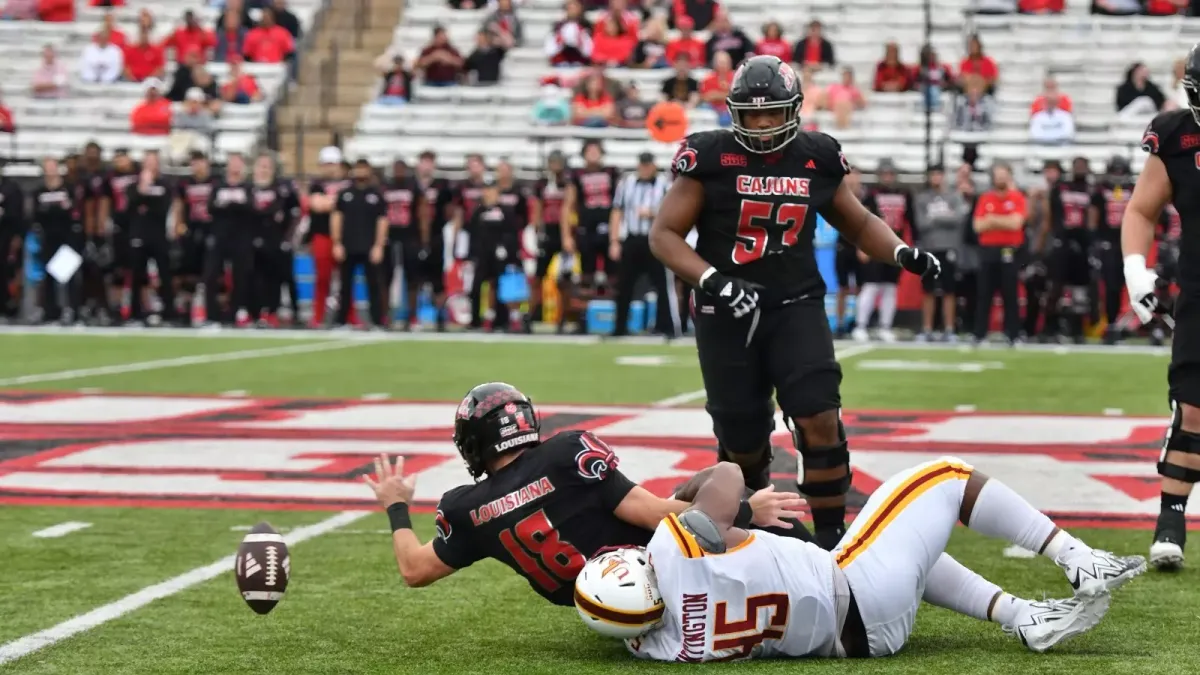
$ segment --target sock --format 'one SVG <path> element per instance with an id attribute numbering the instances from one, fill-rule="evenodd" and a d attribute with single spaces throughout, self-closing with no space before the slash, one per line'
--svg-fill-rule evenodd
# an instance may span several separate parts
<path id="1" fill-rule="evenodd" d="M 1003 483 L 995 479 L 989 479 L 980 491 L 969 519 L 968 527 L 985 535 L 1002 539 L 1032 551 L 1041 552 L 1051 558 L 1049 545 L 1043 552 L 1043 546 L 1056 527 L 1052 521 Z M 1056 543 L 1054 549 L 1055 555 L 1068 540 L 1074 540 L 1068 534 L 1059 531 L 1066 538 Z"/>
<path id="2" fill-rule="evenodd" d="M 969 569 L 947 554 L 943 553 L 927 575 L 923 600 L 933 605 L 941 607 L 984 621 L 993 620 L 1004 623 L 998 616 L 999 612 L 994 610 L 990 618 L 988 610 L 992 600 L 1001 590 L 998 586 Z M 1005 593 L 995 607 L 1000 608 Z"/>
<path id="3" fill-rule="evenodd" d="M 993 605 L 990 620 L 1001 625 L 1010 625 L 1014 622 L 1019 611 L 1027 601 L 1022 599 L 1017 598 L 1007 593 L 1002 592 L 1000 596 Z"/>
<path id="4" fill-rule="evenodd" d="M 879 284 L 875 283 L 868 283 L 863 285 L 857 298 L 855 317 L 856 328 L 867 330 L 869 326 L 871 318 L 875 308 L 875 302 L 879 292 Z"/>
<path id="5" fill-rule="evenodd" d="M 835 507 L 814 507 L 810 508 L 811 513 L 813 518 L 814 530 L 819 531 L 837 529 L 839 532 L 844 533 L 845 523 L 845 514 L 846 510 L 844 506 L 839 506 Z"/>
<path id="6" fill-rule="evenodd" d="M 1165 514 L 1170 514 L 1176 516 L 1181 516 L 1185 513 L 1189 495 L 1175 495 L 1164 492 L 1161 495 L 1160 511 Z"/>
<path id="7" fill-rule="evenodd" d="M 1059 530 L 1046 545 L 1040 553 L 1054 562 L 1064 550 L 1070 550 L 1082 546 L 1087 547 L 1082 542 L 1072 536 L 1064 530 Z M 1032 548 L 1033 551 L 1038 551 L 1038 548 Z"/>
<path id="8" fill-rule="evenodd" d="M 879 325 L 881 329 L 890 330 L 892 327 L 897 308 L 897 284 L 882 284 L 881 288 L 879 314 Z"/>

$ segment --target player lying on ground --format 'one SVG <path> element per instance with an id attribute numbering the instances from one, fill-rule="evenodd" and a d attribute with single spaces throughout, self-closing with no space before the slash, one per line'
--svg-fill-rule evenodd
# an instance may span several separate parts
<path id="1" fill-rule="evenodd" d="M 607 547 L 647 544 L 656 525 L 669 514 L 678 513 L 689 505 L 686 501 L 662 499 L 635 484 L 617 469 L 618 461 L 610 448 L 588 431 L 566 431 L 542 442 L 537 414 L 530 400 L 511 385 L 490 382 L 473 388 L 462 401 L 456 413 L 454 442 L 476 483 L 451 490 L 441 498 L 436 519 L 437 537 L 423 545 L 412 530 L 407 510 L 415 489 L 415 475 L 404 476 L 401 457 L 394 466 L 385 455 L 376 460 L 376 477 L 364 477 L 391 518 L 394 550 L 403 579 L 408 586 L 425 586 L 487 557 L 499 560 L 527 579 L 536 592 L 557 605 L 572 605 L 572 583 L 587 559 Z M 769 488 L 757 492 L 739 509 L 757 525 L 789 528 L 781 519 L 797 517 L 803 500 L 794 493 L 776 493 Z M 691 493 L 695 490 L 686 485 L 680 491 Z"/>
<path id="2" fill-rule="evenodd" d="M 1038 653 L 1095 626 L 1109 608 L 1108 593 L 1146 569 L 1141 556 L 1121 557 L 1093 549 L 1061 529 L 1006 486 L 954 458 L 942 458 L 897 474 L 879 487 L 832 553 L 810 544 L 744 530 L 737 513 L 743 478 L 737 465 L 722 462 L 706 481 L 689 509 L 660 523 L 647 549 L 626 549 L 602 554 L 587 564 L 576 581 L 576 605 L 586 624 L 604 635 L 625 638 L 628 649 L 637 657 L 668 661 L 705 661 L 777 656 L 875 657 L 899 652 L 910 635 L 921 600 L 985 621 L 994 621 Z M 957 520 L 974 530 L 1041 553 L 1063 568 L 1076 593 L 1072 599 L 1033 601 L 1013 597 L 943 553 Z"/>

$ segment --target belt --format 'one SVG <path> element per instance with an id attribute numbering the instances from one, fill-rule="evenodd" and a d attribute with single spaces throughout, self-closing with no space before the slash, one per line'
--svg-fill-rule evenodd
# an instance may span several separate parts
<path id="1" fill-rule="evenodd" d="M 848 658 L 866 658 L 870 656 L 869 644 L 866 632 L 853 591 L 851 590 L 847 613 L 840 636 L 840 640 Z"/>

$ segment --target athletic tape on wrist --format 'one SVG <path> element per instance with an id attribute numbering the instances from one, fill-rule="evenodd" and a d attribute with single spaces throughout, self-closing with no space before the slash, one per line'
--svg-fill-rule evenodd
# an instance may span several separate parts
<path id="1" fill-rule="evenodd" d="M 390 505 L 387 509 L 390 524 L 393 532 L 403 529 L 412 529 L 412 525 L 409 513 L 409 507 L 407 503 L 400 502 Z"/>

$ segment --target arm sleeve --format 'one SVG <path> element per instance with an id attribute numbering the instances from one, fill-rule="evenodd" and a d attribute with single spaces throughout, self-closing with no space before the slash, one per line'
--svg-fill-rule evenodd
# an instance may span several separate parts
<path id="1" fill-rule="evenodd" d="M 470 535 L 472 531 L 463 519 L 466 511 L 456 503 L 457 491 L 452 491 L 444 495 L 438 506 L 435 520 L 436 535 L 432 543 L 434 552 L 443 563 L 455 569 L 462 569 L 469 566 L 483 557 L 478 547 L 474 545 Z"/>

